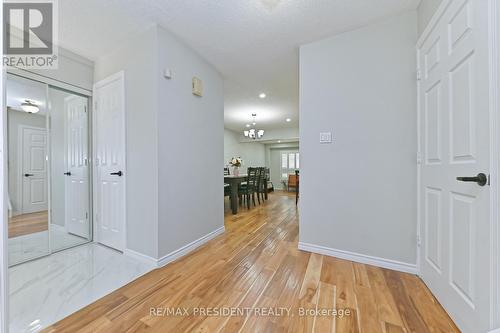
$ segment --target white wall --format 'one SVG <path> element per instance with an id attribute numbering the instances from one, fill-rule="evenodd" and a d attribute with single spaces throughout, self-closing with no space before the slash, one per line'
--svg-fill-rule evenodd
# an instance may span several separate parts
<path id="1" fill-rule="evenodd" d="M 240 142 L 240 134 L 228 129 L 224 129 L 224 158 L 222 166 L 226 166 L 232 157 L 241 157 L 243 161 L 243 170 L 249 167 L 264 166 L 266 165 L 266 148 L 264 144 L 257 142 L 244 143 Z"/>
<path id="2" fill-rule="evenodd" d="M 300 221 L 300 242 L 413 264 L 416 263 L 416 80 L 415 72 L 416 13 L 411 12 L 374 25 L 302 46 L 300 50 L 300 123 L 301 183 Z M 319 144 L 319 132 L 332 131 L 333 144 Z"/>
<path id="3" fill-rule="evenodd" d="M 159 196 L 159 225 L 158 240 L 160 257 L 180 248 L 219 228 L 224 226 L 223 209 L 223 170 L 221 163 L 224 154 L 223 119 L 224 106 L 223 87 L 223 78 L 214 68 L 195 52 L 176 39 L 161 26 L 158 30 L 159 52 L 159 66 L 156 75 L 160 83 L 160 106 L 158 114 L 159 133 L 158 138 L 159 151 L 158 160 L 159 176 L 158 180 Z M 203 81 L 204 91 L 203 97 L 193 96 L 191 89 L 192 79 L 195 75 Z M 163 68 L 170 68 L 174 74 L 173 79 L 169 80 L 164 79 L 161 74 Z"/>
<path id="4" fill-rule="evenodd" d="M 418 20 L 418 37 L 422 34 L 427 25 L 438 8 L 442 2 L 442 0 L 421 0 L 421 1 L 417 10 Z"/>
<path id="5" fill-rule="evenodd" d="M 37 79 L 45 83 L 44 78 L 59 81 L 80 88 L 82 88 L 88 91 L 92 91 L 94 68 L 94 63 L 91 61 L 74 53 L 59 47 L 59 61 L 57 69 L 24 70 L 8 70 L 21 75 L 24 73 L 33 73 L 41 76 Z"/>
<path id="6" fill-rule="evenodd" d="M 7 165 L 5 155 L 5 149 L 7 148 L 5 140 L 7 124 L 5 97 L 5 72 L 0 70 L 0 105 L 2 112 L 0 118 L 0 147 L 1 151 L 0 158 L 0 190 L 2 194 L 2 205 L 0 205 L 0 217 L 1 221 L 0 226 L 0 253 L 3 253 L 0 256 L 0 333 L 6 333 L 8 329 L 8 272 L 7 268 L 8 264 L 7 247 L 8 224 L 6 204 L 6 192 L 9 190 L 5 188 L 7 183 Z M 0 42 L 3 46 L 3 23 L 0 26 Z M 0 17 L 3 17 L 3 6 L 0 6 Z"/>
<path id="7" fill-rule="evenodd" d="M 158 232 L 158 134 L 157 120 L 159 95 L 158 75 L 159 71 L 158 66 L 159 57 L 157 28 L 153 27 L 141 33 L 131 37 L 122 48 L 100 58 L 95 63 L 95 78 L 96 82 L 122 70 L 125 72 L 126 114 L 126 139 L 127 147 L 126 151 L 127 193 L 126 205 L 127 221 L 127 248 L 140 253 L 156 258 L 158 254 L 157 236 Z"/>

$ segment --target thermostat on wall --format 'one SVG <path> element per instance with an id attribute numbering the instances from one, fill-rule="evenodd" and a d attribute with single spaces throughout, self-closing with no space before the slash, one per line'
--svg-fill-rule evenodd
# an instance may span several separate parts
<path id="1" fill-rule="evenodd" d="M 203 84 L 202 80 L 196 77 L 193 77 L 192 82 L 192 93 L 197 96 L 203 96 Z"/>
<path id="2" fill-rule="evenodd" d="M 332 133 L 330 132 L 324 132 L 320 133 L 320 143 L 332 143 Z"/>

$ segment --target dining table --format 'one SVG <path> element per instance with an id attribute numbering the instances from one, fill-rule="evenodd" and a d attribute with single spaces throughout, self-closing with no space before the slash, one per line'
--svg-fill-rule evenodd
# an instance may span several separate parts
<path id="1" fill-rule="evenodd" d="M 224 183 L 230 185 L 230 206 L 233 214 L 237 214 L 238 210 L 239 203 L 238 200 L 238 193 L 239 185 L 247 179 L 247 174 L 240 174 L 238 175 L 225 175 L 224 178 Z"/>

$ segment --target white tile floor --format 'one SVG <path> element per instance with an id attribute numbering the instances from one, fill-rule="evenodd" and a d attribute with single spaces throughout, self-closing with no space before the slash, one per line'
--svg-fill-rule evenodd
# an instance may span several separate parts
<path id="1" fill-rule="evenodd" d="M 10 320 L 9 324 L 11 333 L 24 332 L 36 332 L 80 309 L 153 269 L 153 266 L 123 255 L 118 252 L 94 243 L 90 243 L 56 253 L 43 258 L 15 266 L 9 269 L 10 281 Z"/>
<path id="2" fill-rule="evenodd" d="M 48 231 L 42 231 L 44 232 L 39 232 L 11 238 L 8 239 L 9 261 L 9 265 L 14 264 L 49 254 L 49 248 Z M 87 242 L 87 239 L 67 233 L 64 228 L 54 225 L 51 228 L 51 246 L 54 252 L 55 251 Z"/>

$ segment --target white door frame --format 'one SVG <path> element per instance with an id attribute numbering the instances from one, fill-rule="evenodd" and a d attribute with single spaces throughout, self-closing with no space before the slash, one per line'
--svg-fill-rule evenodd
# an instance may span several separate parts
<path id="1" fill-rule="evenodd" d="M 490 283 L 490 289 L 493 295 L 490 306 L 490 325 L 491 329 L 500 327 L 500 176 L 500 64 L 500 4 L 495 0 L 488 0 L 489 22 L 490 75 L 490 153 L 491 157 L 490 162 L 490 240 L 491 247 L 490 252 L 490 266 L 491 270 Z M 417 252 L 417 269 L 420 275 L 421 266 L 420 247 L 422 215 L 420 213 L 420 193 L 421 171 L 420 155 L 416 157 L 418 161 L 417 174 L 417 233 L 418 237 Z M 418 50 L 425 39 L 426 35 L 430 33 L 448 7 L 452 0 L 444 0 L 437 10 L 417 42 L 417 64 L 420 64 L 420 54 Z M 420 141 L 420 128 L 421 124 L 420 113 L 421 104 L 417 98 L 417 124 L 418 128 L 417 135 L 417 140 L 418 144 L 417 151 L 421 152 Z M 417 93 L 420 94 L 420 83 L 417 86 Z M 421 69 L 419 66 L 416 71 L 421 74 Z"/>
<path id="2" fill-rule="evenodd" d="M 491 322 L 490 324 L 491 328 L 500 328 L 500 224 L 500 176 L 499 178 L 500 169 L 500 68 L 499 64 L 500 60 L 500 4 L 495 0 L 488 0 L 489 6 L 490 24 L 489 28 L 490 60 L 490 130 L 491 164 L 490 168 L 491 174 L 491 192 L 490 235 L 491 251 L 490 255 L 491 261 L 491 272 L 490 285 L 493 295 L 491 302 Z"/>
<path id="3" fill-rule="evenodd" d="M 98 190 L 97 175 L 97 135 L 96 113 L 98 111 L 95 105 L 97 98 L 96 89 L 113 81 L 117 80 L 121 80 L 123 94 L 122 99 L 122 103 L 124 110 L 123 124 L 125 139 L 124 137 L 123 155 L 125 158 L 125 166 L 123 183 L 124 189 L 125 202 L 123 214 L 124 218 L 123 229 L 123 238 L 122 242 L 123 246 L 123 250 L 127 249 L 127 213 L 126 209 L 127 189 L 127 156 L 126 152 L 127 148 L 127 131 L 126 108 L 125 72 L 122 70 L 103 79 L 97 82 L 93 86 L 93 95 L 92 105 L 90 113 L 91 114 L 92 132 L 92 181 L 93 189 Z M 92 197 L 92 231 L 93 241 L 97 242 L 98 236 L 94 233 L 98 232 L 97 220 L 95 215 L 98 207 L 97 196 L 93 194 Z"/>
<path id="4" fill-rule="evenodd" d="M 0 206 L 0 253 L 3 255 L 0 255 L 0 333 L 6 333 L 8 328 L 8 287 L 7 268 L 8 264 L 7 245 L 8 222 L 7 211 L 7 190 L 8 186 L 7 179 L 7 167 L 5 155 L 7 151 L 5 138 L 7 122 L 6 120 L 5 89 L 6 70 L 1 68 L 0 75 L 0 108 L 1 106 L 0 120 L 0 190 L 2 194 L 2 203 Z M 3 24 L 0 24 L 0 45 L 3 45 Z M 0 17 L 3 17 L 3 6 L 0 6 Z"/>

